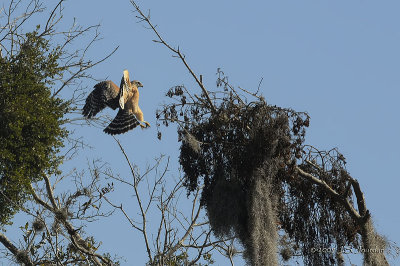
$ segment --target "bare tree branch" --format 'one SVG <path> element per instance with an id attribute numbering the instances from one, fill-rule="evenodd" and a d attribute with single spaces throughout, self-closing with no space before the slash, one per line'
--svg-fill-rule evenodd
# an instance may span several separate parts
<path id="1" fill-rule="evenodd" d="M 34 265 L 27 254 L 27 252 L 19 250 L 5 235 L 0 232 L 0 241 L 20 262 L 22 262 L 26 265 L 32 266 Z"/>
<path id="2" fill-rule="evenodd" d="M 194 72 L 187 62 L 185 57 L 181 52 L 179 48 L 179 47 L 175 49 L 168 43 L 167 43 L 157 30 L 150 20 L 150 15 L 144 15 L 140 8 L 135 1 L 131 0 L 131 3 L 139 15 L 137 17 L 142 21 L 146 22 L 150 28 L 156 35 L 158 39 L 159 40 L 155 40 L 155 42 L 163 44 L 165 46 L 177 56 L 182 62 L 195 80 L 201 89 L 207 100 L 210 108 L 215 112 L 216 110 L 214 105 L 209 95 L 207 90 L 204 85 L 200 79 Z"/>

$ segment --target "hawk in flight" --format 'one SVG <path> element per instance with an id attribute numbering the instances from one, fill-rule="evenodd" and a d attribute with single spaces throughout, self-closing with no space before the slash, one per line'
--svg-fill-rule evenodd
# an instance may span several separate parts
<path id="1" fill-rule="evenodd" d="M 114 110 L 120 108 L 116 116 L 113 120 L 104 130 L 104 132 L 111 135 L 124 133 L 140 125 L 142 128 L 146 128 L 151 125 L 143 119 L 143 113 L 138 105 L 139 99 L 139 93 L 138 88 L 143 86 L 140 82 L 135 80 L 131 82 L 129 79 L 129 74 L 127 70 L 124 70 L 124 74 L 121 81 L 120 87 L 111 81 L 103 81 L 95 85 L 93 90 L 87 98 L 83 110 L 83 115 L 88 118 L 95 116 L 99 112 L 108 106 Z"/>

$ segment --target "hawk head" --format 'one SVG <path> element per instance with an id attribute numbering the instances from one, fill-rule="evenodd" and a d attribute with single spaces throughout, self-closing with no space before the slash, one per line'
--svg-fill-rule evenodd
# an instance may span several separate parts
<path id="1" fill-rule="evenodd" d="M 143 87 L 142 83 L 140 81 L 135 80 L 131 81 L 131 83 L 132 87 L 133 85 L 137 87 L 137 88 L 142 87 Z"/>

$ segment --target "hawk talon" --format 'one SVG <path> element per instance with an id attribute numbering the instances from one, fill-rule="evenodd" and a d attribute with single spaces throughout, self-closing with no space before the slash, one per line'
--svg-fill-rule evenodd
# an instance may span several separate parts
<path id="1" fill-rule="evenodd" d="M 140 125 L 142 129 L 150 127 L 150 125 L 147 121 L 143 121 L 143 123 L 146 125 L 140 124 Z"/>

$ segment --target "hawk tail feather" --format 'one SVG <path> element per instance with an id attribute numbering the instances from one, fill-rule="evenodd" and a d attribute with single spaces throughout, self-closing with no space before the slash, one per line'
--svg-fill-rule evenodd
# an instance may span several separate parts
<path id="1" fill-rule="evenodd" d="M 130 113 L 126 110 L 124 110 L 120 109 L 117 115 L 114 119 L 103 131 L 108 134 L 112 135 L 125 133 L 126 132 L 136 127 L 140 124 L 138 120 L 134 114 Z"/>

